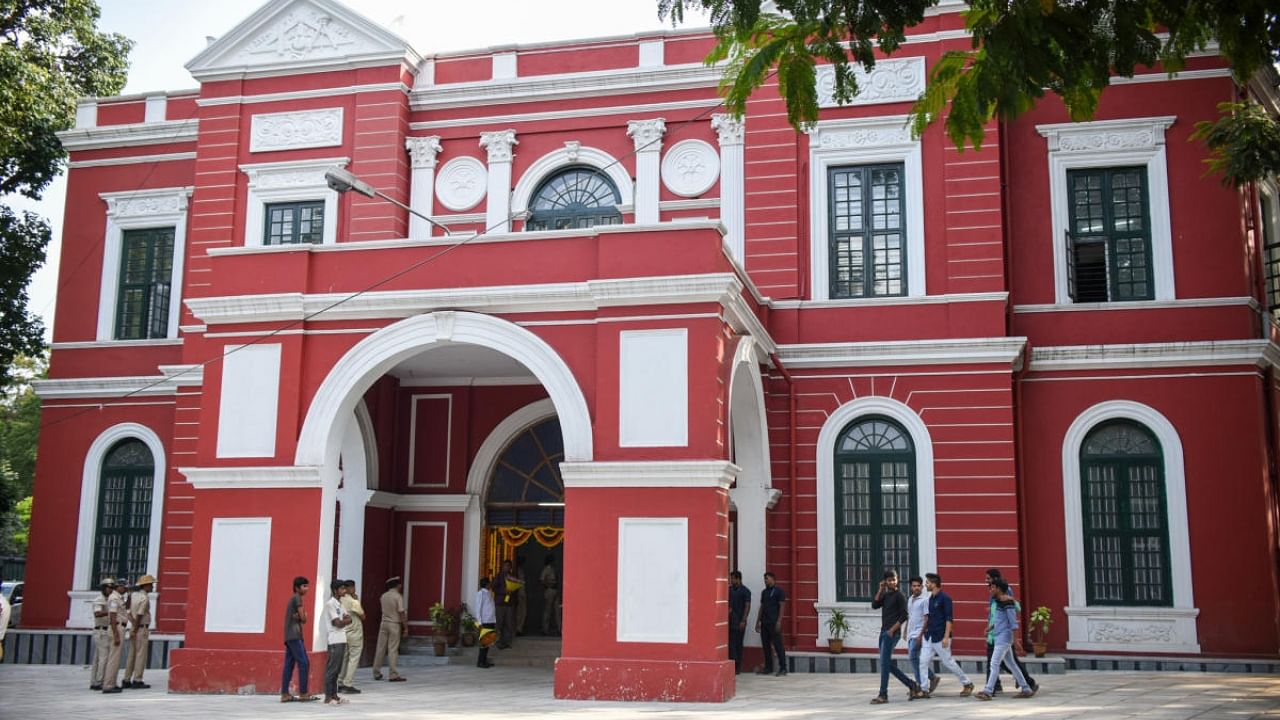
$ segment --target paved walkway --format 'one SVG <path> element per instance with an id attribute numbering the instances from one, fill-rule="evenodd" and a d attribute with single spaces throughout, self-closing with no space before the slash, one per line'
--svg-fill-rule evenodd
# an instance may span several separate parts
<path id="1" fill-rule="evenodd" d="M 558 701 L 553 698 L 547 670 L 527 668 L 497 668 L 485 671 L 470 667 L 418 668 L 407 684 L 374 683 L 362 670 L 364 691 L 343 708 L 324 707 L 321 703 L 281 704 L 276 696 L 221 696 L 177 695 L 164 693 L 167 671 L 147 672 L 147 679 L 154 689 L 107 696 L 87 690 L 88 669 L 65 666 L 27 666 L 0 664 L 0 720 L 33 720 L 44 718 L 141 717 L 157 720 L 295 718 L 341 713 L 344 717 L 412 719 L 479 718 L 498 720 L 550 720 L 559 718 L 751 720 L 812 720 L 831 718 L 908 718 L 926 713 L 930 719 L 956 718 L 1061 720 L 1080 718 L 1141 718 L 1155 720 L 1280 718 L 1280 676 L 1182 673 L 1072 672 L 1065 676 L 1043 676 L 1041 693 L 1029 701 L 1000 698 L 988 703 L 953 696 L 958 689 L 953 679 L 946 677 L 932 700 L 907 703 L 901 687 L 891 688 L 891 704 L 873 707 L 866 703 L 877 691 L 878 677 L 865 675 L 795 674 L 785 678 L 741 676 L 737 696 L 726 704 L 615 703 Z"/>

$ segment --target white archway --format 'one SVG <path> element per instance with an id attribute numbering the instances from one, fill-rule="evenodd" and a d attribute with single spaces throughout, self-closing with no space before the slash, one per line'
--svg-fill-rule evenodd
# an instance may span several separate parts
<path id="1" fill-rule="evenodd" d="M 502 450 L 520 433 L 532 426 L 556 415 L 556 407 L 548 397 L 531 403 L 517 410 L 502 421 L 493 429 L 479 447 L 468 471 L 466 488 L 470 501 L 465 512 L 463 532 L 463 591 L 464 597 L 478 587 L 481 544 L 481 531 L 484 509 L 483 503 L 489 480 Z"/>
<path id="2" fill-rule="evenodd" d="M 850 401 L 832 412 L 821 428 L 816 446 L 818 553 L 818 607 L 819 623 L 818 644 L 826 645 L 825 622 L 832 608 L 840 608 L 848 614 L 853 629 L 846 641 L 849 646 L 872 647 L 877 646 L 880 623 L 879 611 L 870 610 L 869 604 L 838 602 L 835 572 L 835 478 L 834 457 L 836 444 L 841 432 L 853 421 L 868 415 L 880 415 L 898 422 L 909 434 L 915 447 L 918 562 L 922 571 L 934 571 L 937 567 L 937 546 L 935 512 L 935 474 L 932 441 L 927 426 L 916 412 L 902 402 L 884 396 L 867 396 Z"/>
<path id="3" fill-rule="evenodd" d="M 779 493 L 772 488 L 769 440 L 763 387 L 756 355 L 757 345 L 752 337 L 742 337 L 735 349 L 729 384 L 729 432 L 732 461 L 740 468 L 735 485 L 729 492 L 731 502 L 736 511 L 737 565 L 747 583 L 757 583 L 766 570 L 766 554 L 767 540 L 766 511 L 776 504 Z M 759 647 L 759 636 L 753 632 L 746 635 L 745 644 Z M 753 628 L 759 604 L 754 602 L 747 626 Z"/>
<path id="4" fill-rule="evenodd" d="M 71 605 L 67 622 L 67 627 L 92 627 L 92 614 L 83 605 L 85 599 L 91 600 L 99 592 L 90 576 L 95 541 L 99 490 L 103 462 L 110 449 L 122 440 L 136 439 L 144 443 L 153 455 L 154 471 L 147 562 L 147 573 L 159 577 L 160 535 L 162 526 L 167 462 L 163 444 L 157 434 L 147 426 L 132 422 L 116 424 L 102 432 L 89 447 L 84 460 L 73 572 L 70 588 Z"/>
<path id="5" fill-rule="evenodd" d="M 1128 400 L 1112 400 L 1096 404 L 1081 413 L 1069 427 L 1064 437 L 1062 451 L 1064 515 L 1068 585 L 1068 606 L 1064 609 L 1069 619 L 1068 649 L 1196 653 L 1200 652 L 1196 623 L 1198 612 L 1194 604 L 1183 447 L 1175 427 L 1163 414 L 1148 405 Z M 1118 419 L 1133 421 L 1148 429 L 1159 441 L 1163 457 L 1173 607 L 1088 606 L 1084 546 L 1080 455 L 1085 436 L 1102 422 Z"/>
<path id="6" fill-rule="evenodd" d="M 341 513 L 339 527 L 337 573 L 340 577 L 354 579 L 359 583 L 363 583 L 363 566 L 366 507 L 377 485 L 377 447 L 373 424 L 366 405 L 362 399 L 358 404 L 343 436 L 341 454 L 343 484 L 336 494 Z"/>
<path id="7" fill-rule="evenodd" d="M 380 377 L 406 359 L 448 344 L 473 344 L 500 352 L 523 364 L 546 389 L 560 419 L 567 461 L 591 461 L 593 457 L 592 425 L 587 403 L 572 372 L 551 346 L 526 329 L 499 318 L 472 312 L 442 311 L 407 318 L 374 332 L 346 352 L 325 378 L 309 406 L 297 446 L 294 465 L 319 467 L 321 487 L 319 535 L 317 548 L 316 587 L 327 587 L 332 577 L 336 499 L 342 438 L 354 409 L 370 386 Z M 311 644 L 314 651 L 326 647 L 324 632 L 316 625 Z M 318 593 L 314 611 L 318 614 L 322 593 Z"/>
<path id="8" fill-rule="evenodd" d="M 550 152 L 533 162 L 516 183 L 512 193 L 512 214 L 520 214 L 526 212 L 534 191 L 549 174 L 561 168 L 573 165 L 582 165 L 596 168 L 608 176 L 617 188 L 621 199 L 620 205 L 630 209 L 634 203 L 633 180 L 618 160 L 602 150 L 584 146 L 570 147 L 566 146 Z"/>

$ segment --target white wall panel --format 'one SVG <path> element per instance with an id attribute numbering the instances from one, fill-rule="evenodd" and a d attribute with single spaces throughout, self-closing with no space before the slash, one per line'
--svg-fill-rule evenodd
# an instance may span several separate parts
<path id="1" fill-rule="evenodd" d="M 205 632 L 262 633 L 265 627 L 269 562 L 271 542 L 271 518 L 214 518 L 212 525 L 210 544 L 210 556 L 205 617 Z"/>
<path id="2" fill-rule="evenodd" d="M 262 344 L 245 347 L 230 353 L 223 360 L 217 444 L 217 458 L 250 457 L 273 457 L 275 452 L 281 357 L 281 344 Z"/>
<path id="3" fill-rule="evenodd" d="M 688 441 L 688 348 L 687 329 L 671 329 L 621 332 L 620 336 L 619 401 L 619 445 L 625 447 L 686 446 Z"/>
<path id="4" fill-rule="evenodd" d="M 681 517 L 667 518 L 619 518 L 618 553 L 617 620 L 616 637 L 618 642 L 688 643 L 688 599 L 689 577 L 688 548 L 688 519 Z"/>

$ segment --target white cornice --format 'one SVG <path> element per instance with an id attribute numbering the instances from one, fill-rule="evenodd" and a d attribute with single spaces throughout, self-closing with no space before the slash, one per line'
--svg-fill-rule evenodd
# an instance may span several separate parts
<path id="1" fill-rule="evenodd" d="M 321 477 L 320 468 L 315 466 L 262 466 L 250 467 L 179 468 L 179 472 L 184 475 L 195 489 L 202 490 L 227 489 L 262 489 L 289 488 L 308 489 L 321 487 Z"/>
<path id="2" fill-rule="evenodd" d="M 114 125 L 66 130 L 56 133 L 65 150 L 70 152 L 77 151 L 187 142 L 195 142 L 197 138 L 198 119 L 189 119 L 158 122 Z"/>
<path id="3" fill-rule="evenodd" d="M 43 399 L 103 398 L 167 396 L 174 395 L 179 384 L 187 385 L 168 375 L 150 376 L 95 377 L 39 380 L 33 381 L 32 385 L 37 395 Z"/>
<path id="4" fill-rule="evenodd" d="M 189 364 L 185 365 L 161 365 L 157 367 L 167 379 L 177 387 L 186 387 L 201 386 L 203 382 L 203 366 L 196 364 Z"/>
<path id="5" fill-rule="evenodd" d="M 1280 348 L 1265 339 L 1188 342 L 1034 347 L 1031 353 L 1030 372 L 1043 372 L 1073 370 L 1241 365 L 1249 366 L 1280 365 Z"/>
<path id="6" fill-rule="evenodd" d="M 1184 298 L 1169 300 L 1134 301 L 1099 303 L 1035 304 L 1017 305 L 1013 306 L 1013 312 L 1020 314 L 1058 312 L 1132 311 L 1137 310 L 1154 310 L 1180 308 L 1221 307 L 1239 306 L 1257 308 L 1257 303 L 1255 299 L 1245 296 L 1232 297 L 1204 298 Z"/>
<path id="7" fill-rule="evenodd" d="M 720 460 L 707 461 L 566 462 L 559 465 L 565 488 L 614 488 L 637 487 L 662 488 L 716 488 L 727 489 L 742 470 L 731 462 Z"/>
<path id="8" fill-rule="evenodd" d="M 151 163 L 194 160 L 197 155 L 195 151 L 189 152 L 165 153 L 96 159 L 92 160 L 71 161 L 67 164 L 70 169 Z"/>
<path id="9" fill-rule="evenodd" d="M 990 338 L 806 344 L 779 345 L 777 353 L 783 365 L 789 369 L 867 367 L 952 364 L 1007 364 L 1016 367 L 1020 362 L 1027 338 L 1017 337 Z"/>
<path id="10" fill-rule="evenodd" d="M 471 506 L 474 496 L 465 493 L 457 494 L 400 494 L 384 491 L 374 491 L 368 503 L 369 506 L 378 508 L 414 512 L 464 512 Z"/>
<path id="11" fill-rule="evenodd" d="M 706 110 L 719 106 L 718 99 L 702 99 L 621 105 L 523 113 L 516 112 L 498 115 L 473 116 L 451 119 L 414 122 L 409 125 L 412 130 L 434 130 L 459 127 L 473 127 L 478 125 L 505 124 L 524 122 L 539 122 L 551 120 L 572 119 L 617 115 L 638 115 L 688 109 L 693 110 Z"/>
<path id="12" fill-rule="evenodd" d="M 717 87 L 723 74 L 723 66 L 708 67 L 700 63 L 655 68 L 597 71 L 417 87 L 410 95 L 411 108 L 416 111 L 506 104 L 575 98 L 597 98 L 601 96 Z"/>
<path id="13" fill-rule="evenodd" d="M 407 95 L 411 88 L 406 84 L 399 82 L 377 83 L 349 86 L 319 88 L 308 90 L 242 95 L 223 96 L 197 99 L 197 105 L 202 107 L 211 106 L 264 103 L 319 98 L 326 98 L 372 92 L 399 91 Z"/>
<path id="14" fill-rule="evenodd" d="M 913 306 L 931 304 L 982 302 L 1003 302 L 1007 300 L 1008 292 L 963 293 L 915 296 L 901 296 L 870 298 L 822 300 L 776 300 L 769 303 L 773 309 L 801 309 L 810 310 L 847 308 Z"/>

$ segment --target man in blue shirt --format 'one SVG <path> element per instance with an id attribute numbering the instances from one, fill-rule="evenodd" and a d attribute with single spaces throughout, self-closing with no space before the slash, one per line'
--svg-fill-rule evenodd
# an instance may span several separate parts
<path id="1" fill-rule="evenodd" d="M 761 604 L 755 630 L 760 633 L 764 654 L 764 668 L 757 673 L 766 674 L 774 673 L 773 655 L 777 655 L 777 665 L 776 676 L 784 676 L 788 674 L 786 663 L 785 652 L 781 635 L 781 621 L 785 607 L 786 595 L 775 583 L 775 575 L 771 572 L 765 572 L 764 577 L 765 588 L 761 594 Z"/>
<path id="2" fill-rule="evenodd" d="M 992 664 L 992 657 L 995 644 L 993 626 L 995 622 L 998 606 L 998 602 L 993 594 L 990 600 L 989 605 L 988 626 L 986 651 L 989 668 Z M 1018 657 L 1017 653 L 1011 653 L 1014 662 L 1027 681 L 1033 691 L 1038 690 L 1038 683 L 1029 673 Z M 1001 571 L 997 568 L 991 568 L 986 571 L 985 583 L 989 586 L 996 581 L 1003 580 Z M 998 694 L 1003 690 L 1001 680 L 997 678 L 993 694 Z M 1010 600 L 1014 600 L 1016 610 L 1020 611 L 1010 589 L 1009 594 Z M 1001 667 L 997 660 L 995 667 Z"/>
<path id="3" fill-rule="evenodd" d="M 751 591 L 742 584 L 742 576 L 740 571 L 735 570 L 731 572 L 728 600 L 729 604 L 729 640 L 728 647 L 730 659 L 734 660 L 735 668 L 735 674 L 740 674 L 744 635 L 751 604 Z"/>
<path id="4" fill-rule="evenodd" d="M 941 663 L 959 679 L 962 684 L 961 696 L 968 696 L 974 691 L 974 685 L 951 655 L 950 646 L 953 627 L 953 602 L 949 595 L 942 590 L 942 580 L 937 573 L 926 573 L 926 588 L 931 595 L 924 622 L 922 652 L 920 663 L 920 672 L 922 676 L 926 674 L 934 655 L 937 655 Z M 922 697 L 929 697 L 929 692 L 921 692 Z"/>
<path id="5" fill-rule="evenodd" d="M 977 699 L 987 701 L 992 699 L 995 686 L 999 678 L 1001 662 L 1011 671 L 1021 692 L 1014 698 L 1030 698 L 1035 694 L 1012 657 L 1013 646 L 1021 647 L 1021 639 L 1017 636 L 1018 622 L 1017 604 L 1009 594 L 1009 585 L 1002 579 L 997 578 L 989 584 L 989 591 L 996 608 L 992 621 L 991 632 L 994 639 L 994 648 L 986 684 L 983 690 L 976 695 Z"/>

